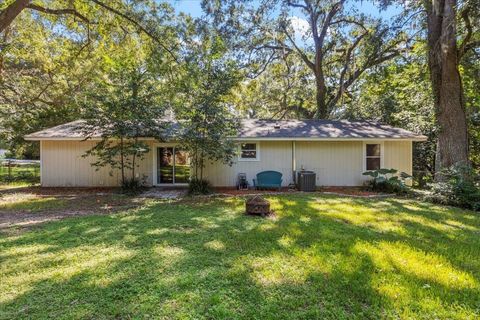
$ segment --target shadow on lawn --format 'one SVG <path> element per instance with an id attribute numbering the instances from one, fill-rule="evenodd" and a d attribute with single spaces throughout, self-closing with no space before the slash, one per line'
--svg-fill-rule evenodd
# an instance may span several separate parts
<path id="1" fill-rule="evenodd" d="M 124 318 L 146 316 L 225 318 L 372 318 L 401 316 L 405 309 L 415 312 L 437 312 L 427 308 L 443 308 L 452 315 L 459 305 L 471 314 L 479 310 L 478 295 L 478 260 L 469 266 L 460 259 L 475 249 L 461 247 L 467 242 L 478 243 L 478 233 L 468 231 L 460 241 L 446 237 L 437 229 L 397 216 L 406 233 L 379 232 L 374 224 L 361 225 L 326 215 L 312 204 L 314 197 L 272 197 L 278 216 L 275 220 L 243 216 L 242 201 L 230 200 L 199 203 L 159 204 L 122 214 L 69 219 L 46 225 L 43 229 L 0 241 L 0 263 L 6 266 L 4 277 L 37 273 L 21 291 L 0 304 L 0 318 L 39 317 Z M 393 243 L 440 256 L 460 273 L 468 273 L 475 286 L 456 288 L 403 267 L 388 255 L 384 260 L 381 251 Z M 389 215 L 415 214 L 440 223 L 444 222 L 441 213 L 428 213 L 429 208 L 409 209 L 409 202 L 382 200 Z M 371 206 L 374 201 L 340 198 L 339 205 Z M 335 197 L 322 197 L 331 207 L 335 211 Z M 462 222 L 479 229 L 473 220 L 460 218 Z M 375 259 L 381 259 L 391 270 L 385 270 Z M 440 244 L 431 240 L 440 236 Z"/>

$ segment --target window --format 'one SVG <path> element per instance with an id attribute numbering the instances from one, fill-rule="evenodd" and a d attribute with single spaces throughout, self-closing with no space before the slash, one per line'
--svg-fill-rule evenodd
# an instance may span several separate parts
<path id="1" fill-rule="evenodd" d="M 379 144 L 366 144 L 366 170 L 377 170 L 381 168 L 381 145 Z"/>
<path id="2" fill-rule="evenodd" d="M 240 160 L 246 160 L 244 161 L 253 160 L 258 160 L 258 144 L 256 143 L 241 143 L 240 148 Z"/>

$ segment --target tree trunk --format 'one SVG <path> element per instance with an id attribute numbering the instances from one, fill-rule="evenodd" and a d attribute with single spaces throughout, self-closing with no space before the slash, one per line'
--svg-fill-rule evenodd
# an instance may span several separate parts
<path id="1" fill-rule="evenodd" d="M 136 154 L 135 152 L 132 156 L 132 181 L 136 179 L 135 174 L 136 158 Z"/>
<path id="2" fill-rule="evenodd" d="M 0 53 L 0 82 L 4 81 L 3 80 L 3 74 L 5 66 L 5 54 L 6 56 L 5 50 L 2 50 Z M 0 43 L 1 46 L 6 46 L 8 41 L 10 28 L 8 27 L 4 30 L 2 43 Z"/>
<path id="3" fill-rule="evenodd" d="M 200 181 L 203 181 L 203 175 L 204 159 L 204 153 L 205 152 L 201 151 L 200 160 Z"/>
<path id="4" fill-rule="evenodd" d="M 0 13 L 0 33 L 4 31 L 21 12 L 23 10 L 28 6 L 31 0 L 16 0 Z"/>
<path id="5" fill-rule="evenodd" d="M 425 0 L 428 17 L 428 37 L 429 65 L 437 122 L 439 126 L 437 158 L 439 162 L 436 167 L 442 169 L 458 163 L 468 163 L 468 144 L 467 127 L 462 85 L 460 74 L 458 68 L 458 54 L 456 34 L 456 0 Z M 437 177 L 440 177 L 437 170 Z"/>
<path id="6" fill-rule="evenodd" d="M 326 103 L 326 89 L 325 82 L 323 78 L 323 75 L 317 75 L 315 76 L 316 82 L 316 109 L 317 109 L 314 116 L 315 119 L 328 119 L 329 116 Z"/>
<path id="7" fill-rule="evenodd" d="M 120 140 L 120 154 L 121 160 L 120 158 L 121 166 L 121 173 L 122 185 L 125 185 L 125 176 L 124 159 L 124 141 L 122 137 Z"/>

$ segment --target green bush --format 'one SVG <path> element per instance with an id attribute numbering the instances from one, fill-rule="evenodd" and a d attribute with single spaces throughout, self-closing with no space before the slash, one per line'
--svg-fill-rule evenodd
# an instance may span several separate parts
<path id="1" fill-rule="evenodd" d="M 427 196 L 427 200 L 437 203 L 456 206 L 473 210 L 480 211 L 480 180 L 479 175 L 475 172 L 471 166 L 461 165 L 455 165 L 439 173 L 443 178 L 441 182 L 436 182 L 429 185 L 431 188 L 431 194 Z"/>
<path id="2" fill-rule="evenodd" d="M 189 194 L 194 195 L 204 194 L 208 194 L 212 193 L 213 189 L 212 186 L 208 180 L 195 179 L 191 179 L 189 183 L 188 192 Z"/>
<path id="3" fill-rule="evenodd" d="M 433 182 L 433 175 L 430 171 L 424 170 L 414 170 L 412 180 L 413 178 L 413 183 L 415 187 L 421 189 L 425 189 L 427 188 L 429 184 Z"/>
<path id="4" fill-rule="evenodd" d="M 121 186 L 124 193 L 133 194 L 137 193 L 141 191 L 145 188 L 145 183 L 146 177 L 145 175 L 142 179 L 134 178 L 126 178 L 124 182 L 123 182 Z"/>
<path id="5" fill-rule="evenodd" d="M 405 172 L 401 172 L 398 176 L 397 174 L 398 170 L 382 168 L 377 170 L 372 170 L 364 172 L 363 175 L 367 175 L 373 177 L 368 183 L 368 188 L 373 191 L 381 192 L 394 193 L 407 193 L 408 188 L 405 184 L 405 180 L 412 177 Z"/>

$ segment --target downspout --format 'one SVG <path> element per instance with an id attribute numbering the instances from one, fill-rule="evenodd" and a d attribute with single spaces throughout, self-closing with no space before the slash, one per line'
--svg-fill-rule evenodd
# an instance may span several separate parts
<path id="1" fill-rule="evenodd" d="M 294 140 L 292 140 L 292 172 L 293 178 L 292 180 L 295 185 L 296 183 L 296 141 Z"/>

